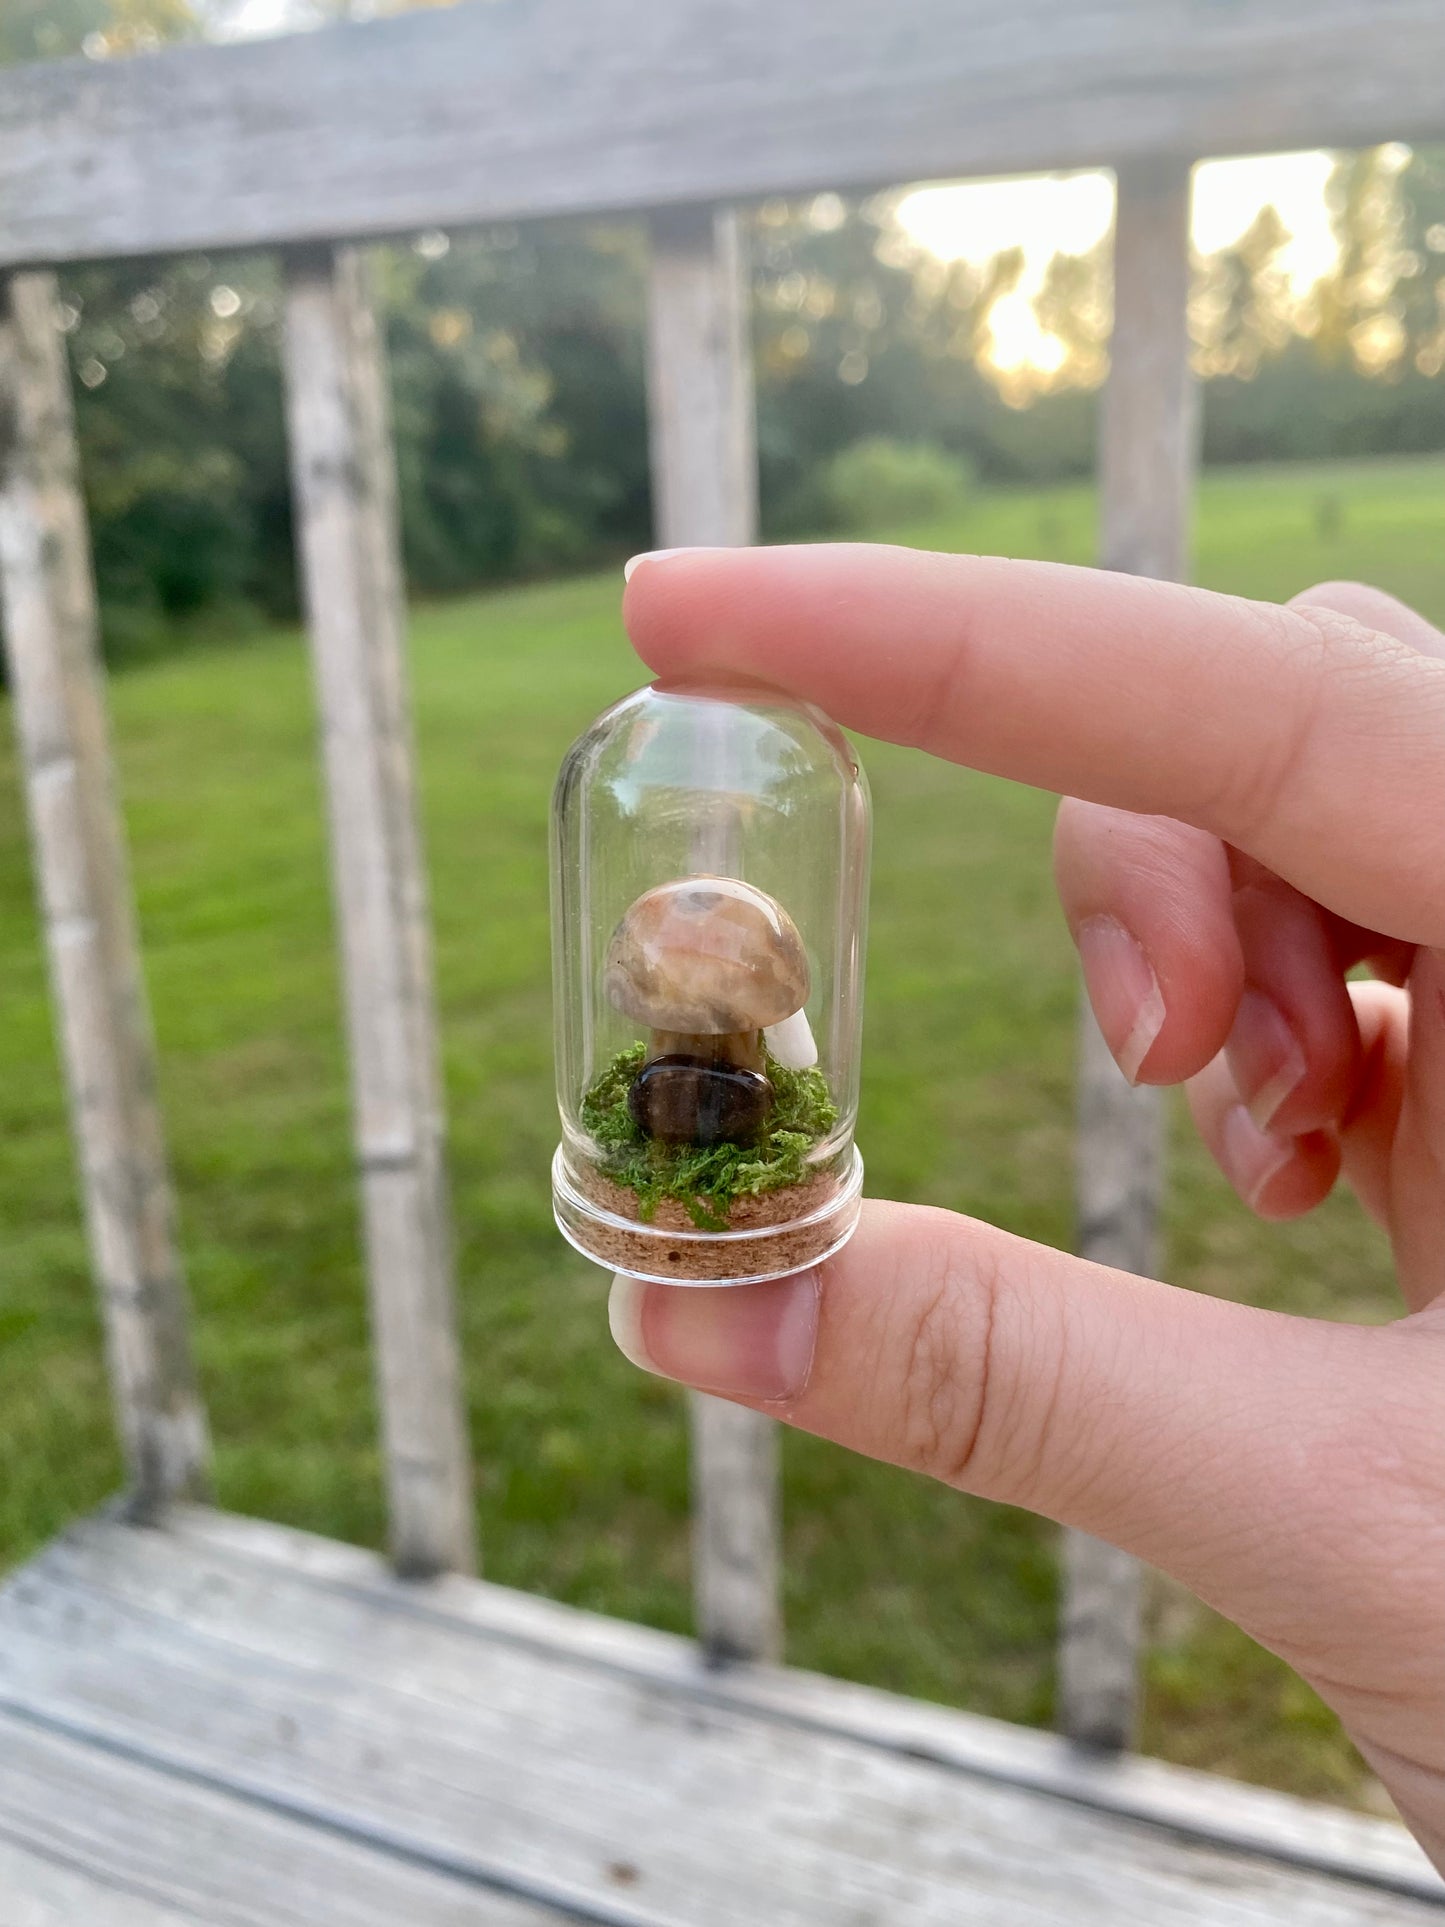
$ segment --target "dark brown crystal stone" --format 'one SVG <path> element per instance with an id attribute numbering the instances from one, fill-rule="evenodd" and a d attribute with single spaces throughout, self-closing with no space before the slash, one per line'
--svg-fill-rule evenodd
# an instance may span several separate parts
<path id="1" fill-rule="evenodd" d="M 724 1141 L 747 1143 L 759 1136 L 766 1121 L 773 1091 L 762 1073 L 672 1053 L 651 1060 L 642 1067 L 628 1092 L 628 1107 L 634 1122 L 645 1135 L 669 1143 L 707 1146 Z"/>

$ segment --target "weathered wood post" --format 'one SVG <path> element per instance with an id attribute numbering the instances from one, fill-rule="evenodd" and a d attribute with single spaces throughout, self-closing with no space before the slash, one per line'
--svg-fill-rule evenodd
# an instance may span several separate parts
<path id="1" fill-rule="evenodd" d="M 54 278 L 46 272 L 0 276 L 0 593 L 39 891 L 93 1266 L 101 1302 L 111 1381 L 137 1506 L 149 1513 L 171 1497 L 203 1494 L 208 1464 L 207 1430 L 190 1347 L 186 1298 L 174 1237 L 172 1200 L 156 1097 L 154 1051 L 145 999 L 121 824 L 114 792 L 89 547 Z"/>
<path id="2" fill-rule="evenodd" d="M 744 545 L 757 538 L 757 476 L 747 274 L 737 216 L 729 211 L 683 209 L 654 215 L 649 296 L 648 387 L 655 536 L 660 547 Z M 696 1393 L 691 1398 L 694 1516 L 694 1582 L 698 1631 L 707 1653 L 714 1659 L 777 1657 L 781 1644 L 777 1436 L 773 1421 Z"/>
<path id="3" fill-rule="evenodd" d="M 1115 306 L 1110 375 L 1100 403 L 1101 562 L 1109 569 L 1176 580 L 1186 572 L 1195 446 L 1188 336 L 1190 169 L 1186 163 L 1157 161 L 1119 169 L 1114 247 Z M 1166 1115 L 1161 1091 L 1129 1087 L 1113 1060 L 1084 1001 L 1080 1029 L 1076 1185 L 1079 1250 L 1090 1259 L 1145 1275 L 1156 1274 Z M 1059 1719 L 1063 1730 L 1082 1745 L 1118 1750 L 1132 1741 L 1137 1708 L 1143 1572 L 1131 1557 L 1082 1533 L 1065 1534 L 1065 1589 L 1059 1661 Z"/>
<path id="4" fill-rule="evenodd" d="M 474 1568 L 474 1530 L 454 1291 L 425 875 L 417 821 L 407 694 L 396 488 L 386 381 L 363 255 L 346 248 L 298 251 L 287 260 L 286 359 L 288 417 L 302 572 L 319 710 L 330 824 L 333 883 L 343 967 L 372 1318 L 387 1470 L 392 1551 L 399 1570 L 412 1575 Z"/>

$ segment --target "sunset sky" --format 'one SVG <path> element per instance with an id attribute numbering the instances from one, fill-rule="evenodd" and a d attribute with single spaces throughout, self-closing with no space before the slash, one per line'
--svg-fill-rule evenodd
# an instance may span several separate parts
<path id="1" fill-rule="evenodd" d="M 1083 253 L 1106 233 L 1112 220 L 1113 182 L 1103 171 L 918 188 L 905 196 L 899 211 L 904 226 L 915 239 L 946 259 L 984 260 L 1006 248 L 1022 244 L 1027 260 L 1021 284 L 994 309 L 991 358 L 1001 369 L 1055 365 L 1060 349 L 1041 332 L 1030 304 L 1054 252 Z M 1264 206 L 1273 204 L 1292 238 L 1281 262 L 1298 292 L 1303 293 L 1331 266 L 1336 252 L 1324 191 L 1333 163 L 1330 154 L 1316 151 L 1205 162 L 1195 170 L 1193 224 L 1196 247 L 1207 253 L 1228 245 L 1246 230 Z"/>

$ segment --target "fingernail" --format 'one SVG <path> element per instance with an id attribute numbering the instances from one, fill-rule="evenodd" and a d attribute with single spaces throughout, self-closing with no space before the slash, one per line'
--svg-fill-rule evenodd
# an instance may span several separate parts
<path id="1" fill-rule="evenodd" d="M 1232 1106 L 1225 1117 L 1221 1135 L 1221 1162 L 1231 1183 L 1251 1208 L 1257 1208 L 1268 1184 L 1294 1155 L 1294 1141 L 1269 1136 L 1260 1131 L 1244 1104 Z"/>
<path id="2" fill-rule="evenodd" d="M 637 554 L 630 558 L 624 565 L 624 583 L 629 582 L 637 569 L 645 563 L 657 561 L 668 557 L 696 552 L 689 547 L 661 549 Z"/>
<path id="3" fill-rule="evenodd" d="M 755 1285 L 703 1288 L 644 1283 L 620 1274 L 614 1278 L 609 1300 L 609 1325 L 620 1351 L 639 1368 L 717 1394 L 774 1401 L 797 1397 L 807 1385 L 815 1348 L 818 1322 L 819 1279 L 813 1271 Z"/>
<path id="4" fill-rule="evenodd" d="M 1166 1008 L 1158 980 L 1141 945 L 1115 917 L 1099 914 L 1085 920 L 1074 934 L 1089 997 L 1102 1034 L 1126 1078 L 1134 1084 L 1148 1052 L 1163 1026 Z"/>
<path id="5" fill-rule="evenodd" d="M 1267 1131 L 1284 1104 L 1305 1078 L 1307 1067 L 1303 1049 L 1278 1005 L 1264 992 L 1248 985 L 1243 993 L 1227 1045 L 1227 1059 L 1237 1087 L 1253 1122 L 1260 1131 Z"/>

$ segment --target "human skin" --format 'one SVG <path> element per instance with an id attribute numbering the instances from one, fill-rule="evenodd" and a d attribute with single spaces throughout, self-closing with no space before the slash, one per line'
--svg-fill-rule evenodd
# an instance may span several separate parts
<path id="1" fill-rule="evenodd" d="M 707 1290 L 615 1281 L 612 1330 L 633 1362 L 872 1455 L 1094 1533 L 1169 1571 L 1293 1666 L 1333 1707 L 1438 1866 L 1445 1853 L 1445 637 L 1392 598 L 1354 584 L 1322 585 L 1284 608 L 1085 569 L 851 545 L 659 553 L 631 566 L 623 613 L 636 648 L 660 676 L 748 675 L 817 702 L 845 726 L 1059 793 L 1056 881 L 1102 1031 L 1127 1074 L 1147 1084 L 1185 1083 L 1199 1132 L 1248 1207 L 1274 1221 L 1311 1210 L 1342 1176 L 1390 1237 L 1407 1316 L 1373 1329 L 1281 1316 L 1117 1273 L 949 1212 L 872 1201 L 847 1250 L 815 1271 L 763 1285 Z M 1365 960 L 1374 980 L 1345 980 Z"/>

